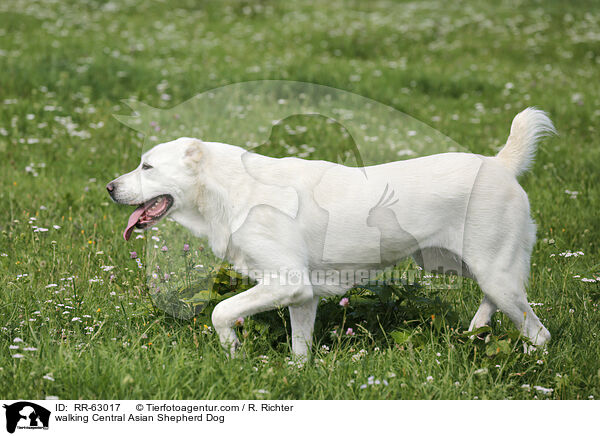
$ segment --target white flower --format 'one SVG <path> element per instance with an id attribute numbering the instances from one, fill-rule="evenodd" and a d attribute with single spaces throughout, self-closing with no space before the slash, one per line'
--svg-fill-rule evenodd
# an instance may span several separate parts
<path id="1" fill-rule="evenodd" d="M 567 251 L 560 253 L 559 252 L 559 256 L 567 258 L 570 257 L 575 257 L 584 256 L 584 253 L 581 251 L 571 252 L 573 251 L 568 250 Z"/>
<path id="2" fill-rule="evenodd" d="M 22 342 L 24 341 L 21 338 L 17 337 L 16 336 L 13 340 L 13 342 L 17 343 Z"/>
<path id="3" fill-rule="evenodd" d="M 571 199 L 576 199 L 579 193 L 580 192 L 576 191 L 565 190 L 564 192 L 569 195 Z"/>
<path id="4" fill-rule="evenodd" d="M 55 381 L 55 380 L 52 375 L 53 374 L 49 373 L 45 375 L 44 374 L 43 379 L 45 379 L 51 381 Z"/>
<path id="5" fill-rule="evenodd" d="M 14 358 L 15 358 L 19 359 L 24 357 L 24 355 L 20 354 L 15 354 L 11 356 Z"/>

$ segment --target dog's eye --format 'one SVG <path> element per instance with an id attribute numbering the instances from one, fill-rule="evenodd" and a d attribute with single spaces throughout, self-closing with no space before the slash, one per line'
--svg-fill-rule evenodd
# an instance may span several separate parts
<path id="1" fill-rule="evenodd" d="M 145 170 L 146 170 L 154 168 L 150 165 L 146 163 L 145 163 L 142 165 L 142 169 Z"/>

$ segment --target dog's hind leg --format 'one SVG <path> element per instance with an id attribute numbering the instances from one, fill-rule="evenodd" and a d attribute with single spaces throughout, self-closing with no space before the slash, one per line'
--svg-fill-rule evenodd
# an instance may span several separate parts
<path id="1" fill-rule="evenodd" d="M 480 280 L 480 285 L 486 297 L 504 313 L 505 313 L 522 333 L 529 338 L 534 346 L 540 346 L 546 343 L 550 338 L 550 333 L 543 325 L 533 311 L 527 300 L 525 290 L 524 283 L 520 283 L 508 272 L 495 274 L 482 282 Z"/>
<path id="2" fill-rule="evenodd" d="M 294 354 L 300 357 L 305 357 L 310 350 L 312 343 L 315 318 L 320 297 L 313 297 L 313 299 L 301 305 L 290 305 L 289 308 L 292 332 L 292 350 Z"/>
<path id="3" fill-rule="evenodd" d="M 527 196 L 521 187 L 493 165 L 483 166 L 472 192 L 464 226 L 463 251 L 463 258 L 485 295 L 484 304 L 476 315 L 472 325 L 487 320 L 491 307 L 495 306 L 510 318 L 523 335 L 529 338 L 534 346 L 541 346 L 550 339 L 550 334 L 537 317 L 527 301 L 526 288 L 530 272 L 531 253 L 535 242 L 536 227 L 530 216 L 530 210 Z"/>
<path id="4" fill-rule="evenodd" d="M 488 249 L 479 251 L 477 256 L 470 256 L 466 261 L 480 287 L 484 294 L 484 299 L 471 324 L 471 328 L 477 328 L 489 321 L 489 317 L 493 314 L 493 309 L 497 308 L 509 317 L 522 334 L 529 338 L 534 346 L 540 346 L 546 343 L 550 338 L 550 334 L 537 317 L 528 303 L 526 293 L 526 286 L 529 270 L 530 250 L 528 244 L 521 245 L 518 236 L 511 240 L 505 238 L 502 245 L 498 244 L 495 250 Z"/>
<path id="5" fill-rule="evenodd" d="M 485 295 L 476 313 L 471 322 L 469 327 L 469 331 L 472 331 L 481 327 L 485 326 L 489 324 L 493 315 L 497 311 L 497 306 Z"/>
<path id="6" fill-rule="evenodd" d="M 534 346 L 540 346 L 546 343 L 550 338 L 550 334 L 533 311 L 527 300 L 525 287 L 529 273 L 529 261 L 530 251 L 528 247 L 507 241 L 496 249 L 494 257 L 481 255 L 476 257 L 480 262 L 467 261 L 473 273 L 485 296 L 481 306 L 471 323 L 471 327 L 478 327 L 481 322 L 488 321 L 489 315 L 493 314 L 492 309 L 496 307 L 509 317 L 522 334 L 529 338 Z M 482 261 L 487 258 L 487 262 Z"/>

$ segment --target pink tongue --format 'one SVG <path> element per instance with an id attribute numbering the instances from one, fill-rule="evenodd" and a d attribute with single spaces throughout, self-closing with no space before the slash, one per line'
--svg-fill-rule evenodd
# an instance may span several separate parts
<path id="1" fill-rule="evenodd" d="M 127 241 L 129 240 L 134 227 L 144 212 L 145 210 L 145 205 L 143 205 L 139 207 L 130 215 L 127 226 L 123 234 L 124 239 Z"/>

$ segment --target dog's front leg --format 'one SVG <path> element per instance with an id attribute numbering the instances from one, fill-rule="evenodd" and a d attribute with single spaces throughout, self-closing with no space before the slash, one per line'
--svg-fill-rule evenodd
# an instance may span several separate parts
<path id="1" fill-rule="evenodd" d="M 306 283 L 290 284 L 285 281 L 275 277 L 270 280 L 268 284 L 262 283 L 242 293 L 221 302 L 214 308 L 212 315 L 213 325 L 225 350 L 233 357 L 240 343 L 233 329 L 235 323 L 237 319 L 280 307 L 291 306 L 301 306 L 313 301 L 312 285 Z M 314 323 L 314 313 L 312 319 Z"/>
<path id="2" fill-rule="evenodd" d="M 301 358 L 305 358 L 310 350 L 312 344 L 314 325 L 318 304 L 320 297 L 313 297 L 313 299 L 301 305 L 295 305 L 289 306 L 289 310 L 292 330 L 292 350 L 295 355 Z"/>

